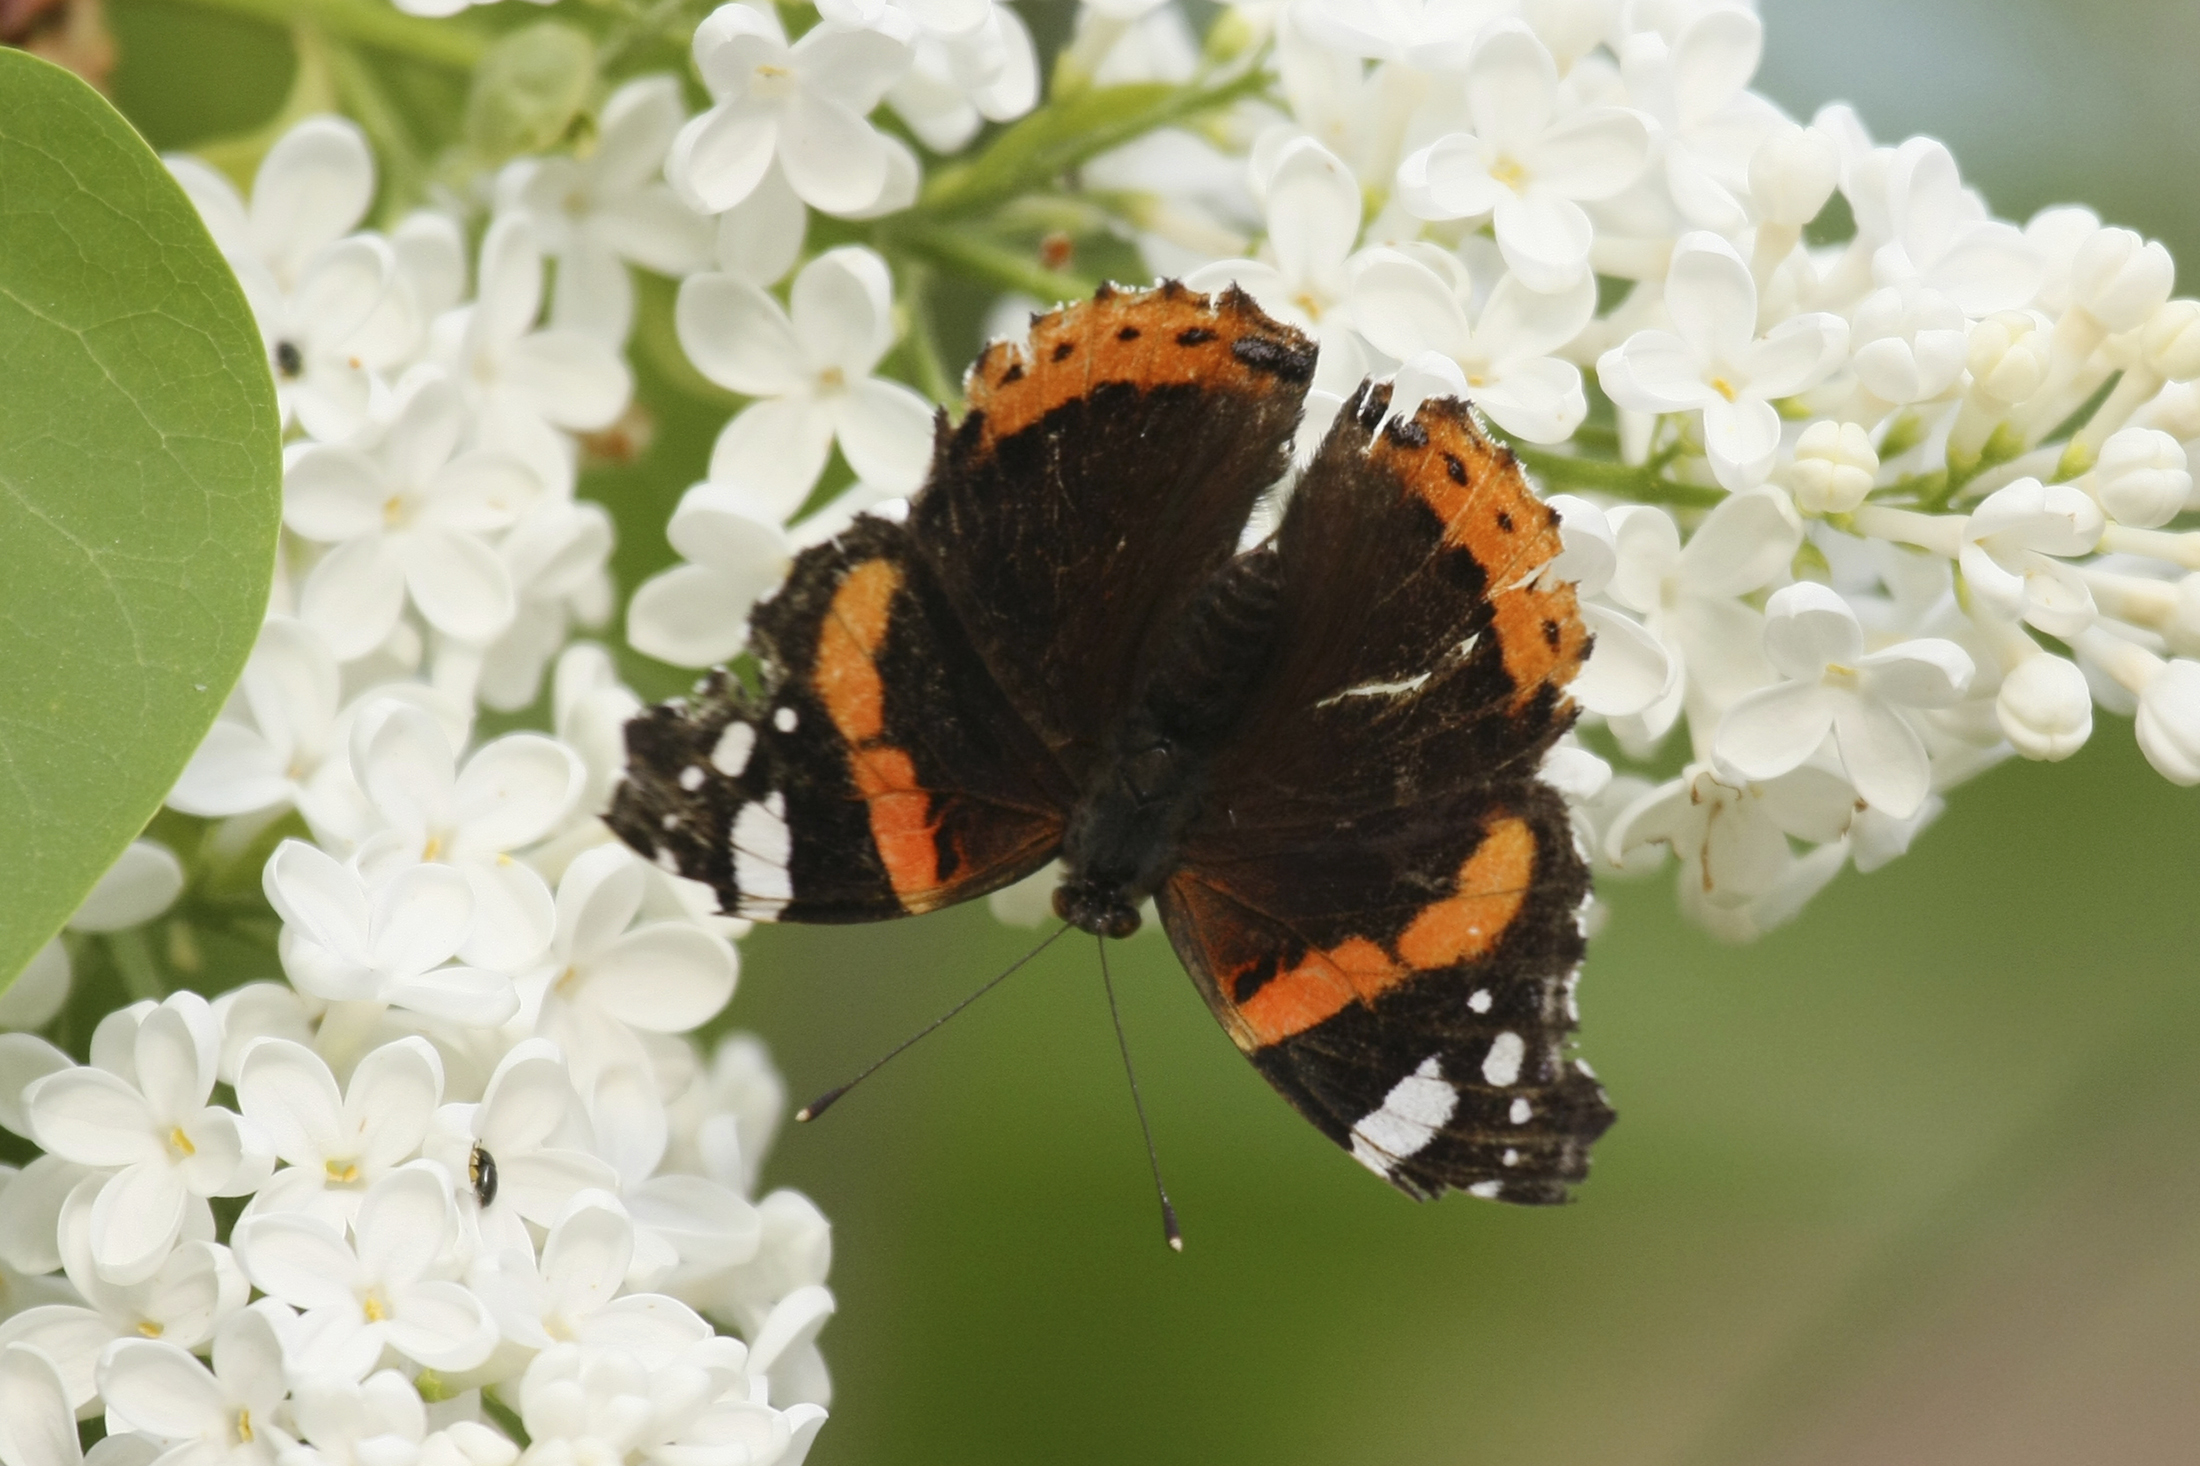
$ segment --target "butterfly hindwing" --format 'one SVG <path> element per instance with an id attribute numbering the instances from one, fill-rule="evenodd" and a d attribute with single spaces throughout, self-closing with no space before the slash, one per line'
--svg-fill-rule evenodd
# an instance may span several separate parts
<path id="1" fill-rule="evenodd" d="M 969 412 L 958 426 L 941 428 L 929 483 L 909 521 L 958 616 L 1006 693 L 1081 787 L 1148 667 L 1156 642 L 1210 577 L 1229 560 L 1255 500 L 1282 476 L 1314 359 L 1313 343 L 1233 289 L 1211 298 L 1170 282 L 1147 292 L 1110 291 L 1035 320 L 1028 343 L 989 346 L 968 375 Z"/>
<path id="2" fill-rule="evenodd" d="M 712 675 L 693 696 L 648 710 L 628 726 L 629 771 L 607 818 L 634 848 L 716 888 L 723 912 L 755 919 L 831 922 L 876 920 L 935 909 L 1011 883 L 1052 858 L 1071 792 L 986 672 L 902 525 L 866 515 L 834 540 L 803 552 L 782 588 L 755 610 L 751 643 L 762 677 L 755 692 L 724 671 Z"/>
<path id="3" fill-rule="evenodd" d="M 1566 1055 L 1588 877 L 1562 799 L 1537 776 L 1542 757 L 1575 716 L 1564 689 L 1588 649 L 1572 588 L 1544 573 L 1560 549 L 1554 515 L 1532 495 L 1511 456 L 1481 433 L 1462 403 L 1428 402 L 1409 420 L 1383 425 L 1388 393 L 1376 388 L 1350 402 L 1295 492 L 1276 540 L 1280 561 L 1275 653 L 1214 762 L 1203 808 L 1184 836 L 1181 866 L 1160 897 L 1175 944 L 1225 1028 L 1270 1081 L 1323 1131 L 1403 1189 L 1420 1196 L 1455 1187 L 1518 1201 L 1553 1201 L 1585 1173 L 1588 1145 L 1612 1120 L 1596 1082 Z"/>

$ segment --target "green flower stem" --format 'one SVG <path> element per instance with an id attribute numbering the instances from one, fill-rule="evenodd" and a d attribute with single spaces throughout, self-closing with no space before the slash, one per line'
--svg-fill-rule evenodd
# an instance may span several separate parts
<path id="1" fill-rule="evenodd" d="M 1588 458 L 1515 443 L 1511 445 L 1515 455 L 1551 489 L 1564 490 L 1582 489 L 1607 494 L 1638 502 L 1664 504 L 1685 508 L 1711 508 L 1724 501 L 1728 494 L 1716 487 L 1684 483 L 1662 477 L 1649 469 L 1602 459 Z"/>
<path id="2" fill-rule="evenodd" d="M 469 25 L 448 20 L 432 20 L 403 14 L 385 0 L 184 0 L 203 9 L 231 14 L 286 29 L 301 23 L 313 24 L 331 36 L 454 70 L 470 71 L 489 47 L 490 39 Z"/>
<path id="3" fill-rule="evenodd" d="M 385 223 L 393 222 L 425 192 L 427 169 L 407 127 L 372 70 L 349 44 L 323 37 L 317 29 L 303 25 L 299 29 L 301 47 L 318 41 L 344 109 L 358 122 L 374 146 L 383 175 L 382 216 Z"/>
<path id="4" fill-rule="evenodd" d="M 128 993 L 133 1001 L 148 1000 L 158 1003 L 168 995 L 168 988 L 153 955 L 144 927 L 120 930 L 105 934 L 104 942 Z"/>
<path id="5" fill-rule="evenodd" d="M 908 315 L 905 349 L 910 359 L 916 387 L 936 403 L 948 407 L 951 413 L 959 410 L 963 395 L 944 363 L 933 327 L 930 296 L 931 279 L 929 270 L 923 263 L 911 263 L 905 270 L 903 289 Z"/>
<path id="6" fill-rule="evenodd" d="M 1867 502 L 1848 518 L 1856 531 L 1869 536 L 1918 546 L 1951 559 L 1956 559 L 1962 548 L 1962 535 L 1968 516 L 1923 514 Z"/>
<path id="7" fill-rule="evenodd" d="M 1031 193 L 1044 191 L 1084 161 L 1152 132 L 1266 93 L 1271 83 L 1256 58 L 1244 70 L 1222 80 L 1189 85 L 1139 84 L 1084 89 L 1047 103 L 1003 132 L 975 159 L 934 174 L 912 212 L 926 223 L 979 213 Z"/>
<path id="8" fill-rule="evenodd" d="M 1070 272 L 1050 270 L 1019 252 L 981 238 L 944 228 L 886 231 L 882 244 L 890 241 L 935 264 L 986 281 L 1002 289 L 1023 292 L 1046 304 L 1079 299 L 1092 294 L 1098 282 Z"/>

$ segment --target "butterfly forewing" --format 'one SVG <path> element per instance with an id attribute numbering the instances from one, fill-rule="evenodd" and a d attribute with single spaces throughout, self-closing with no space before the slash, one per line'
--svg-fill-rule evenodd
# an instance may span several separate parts
<path id="1" fill-rule="evenodd" d="M 1585 1173 L 1588 1145 L 1612 1120 L 1594 1080 L 1566 1054 L 1588 879 L 1562 799 L 1538 777 L 1539 761 L 1575 716 L 1563 690 L 1588 648 L 1571 587 L 1544 574 L 1560 547 L 1554 517 L 1459 403 L 1433 402 L 1383 428 L 1388 396 L 1378 388 L 1349 403 L 1293 497 L 1278 537 L 1280 587 L 1274 656 L 1214 763 L 1203 811 L 1185 835 L 1180 868 L 1161 898 L 1173 939 L 1227 1031 L 1266 1076 L 1326 1134 L 1403 1189 L 1421 1196 L 1456 1187 L 1517 1201 L 1556 1200 Z"/>

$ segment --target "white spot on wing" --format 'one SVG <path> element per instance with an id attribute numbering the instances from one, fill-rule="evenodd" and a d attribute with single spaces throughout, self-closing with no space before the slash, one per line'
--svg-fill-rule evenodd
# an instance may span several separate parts
<path id="1" fill-rule="evenodd" d="M 1510 1107 L 1509 1116 L 1511 1123 L 1517 1125 L 1526 1124 L 1533 1114 L 1532 1106 L 1526 1098 L 1516 1098 Z"/>
<path id="2" fill-rule="evenodd" d="M 1316 707 L 1327 707 L 1352 697 L 1402 697 L 1418 691 L 1430 678 L 1431 674 L 1425 671 L 1417 675 L 1403 680 L 1387 682 L 1370 682 L 1351 687 L 1318 702 Z"/>
<path id="3" fill-rule="evenodd" d="M 1457 1091 L 1442 1075 L 1438 1056 L 1430 1056 L 1413 1072 L 1392 1087 L 1378 1108 L 1351 1127 L 1353 1154 L 1380 1174 L 1388 1175 L 1391 1163 L 1420 1152 L 1450 1119 L 1457 1105 Z"/>
<path id="4" fill-rule="evenodd" d="M 1501 1194 L 1503 1182 L 1495 1180 L 1475 1182 L 1467 1188 L 1468 1194 L 1485 1199 L 1495 1199 Z"/>
<path id="5" fill-rule="evenodd" d="M 701 787 L 707 778 L 707 773 L 700 765 L 691 764 L 682 769 L 677 782 L 682 790 L 692 793 Z"/>
<path id="6" fill-rule="evenodd" d="M 1520 1152 L 1515 1149 L 1509 1148 L 1503 1153 L 1502 1160 L 1503 1164 L 1508 1167 L 1516 1166 L 1520 1159 Z"/>
<path id="7" fill-rule="evenodd" d="M 721 773 L 731 777 L 738 777 L 744 772 L 754 748 L 756 737 L 754 729 L 744 722 L 733 722 L 725 729 L 711 755 L 711 762 Z"/>
<path id="8" fill-rule="evenodd" d="M 1500 1033 L 1493 1041 L 1481 1067 L 1485 1081 L 1494 1087 L 1507 1087 L 1517 1082 L 1525 1055 L 1525 1045 L 1520 1035 L 1510 1030 Z"/>
<path id="9" fill-rule="evenodd" d="M 1469 997 L 1468 1004 L 1470 1010 L 1478 1014 L 1487 1014 L 1493 1006 L 1492 994 L 1486 989 L 1478 989 Z"/>
<path id="10" fill-rule="evenodd" d="M 782 706 L 773 714 L 773 725 L 780 733 L 792 733 L 799 725 L 799 716 L 797 710 L 788 706 Z"/>
<path id="11" fill-rule="evenodd" d="M 772 920 L 793 897 L 790 872 L 791 834 L 785 818 L 785 796 L 776 790 L 764 801 L 744 804 L 736 819 L 731 839 L 735 879 L 742 898 L 741 915 Z"/>

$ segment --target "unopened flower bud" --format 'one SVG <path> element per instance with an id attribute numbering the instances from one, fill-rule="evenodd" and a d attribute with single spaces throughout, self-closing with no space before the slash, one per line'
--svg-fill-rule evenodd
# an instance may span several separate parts
<path id="1" fill-rule="evenodd" d="M 2153 528 L 2166 523 L 2181 511 L 2193 488 L 2185 451 L 2178 441 L 2160 429 L 2127 427 L 2111 435 L 2103 445 L 2096 470 L 2096 495 L 2104 510 L 2119 523 L 2136 528 Z"/>
<path id="2" fill-rule="evenodd" d="M 1972 391 L 1980 398 L 2005 406 L 2027 401 L 2046 380 L 2051 354 L 2051 341 L 2036 317 L 2025 311 L 2003 311 L 1976 322 L 1969 332 L 1967 365 L 1973 380 Z"/>
<path id="3" fill-rule="evenodd" d="M 484 159 L 498 162 L 520 154 L 546 151 L 565 137 L 596 83 L 595 45 L 586 34 L 560 22 L 543 21 L 509 33 L 492 45 L 476 69 L 466 115 L 467 140 Z"/>
<path id="4" fill-rule="evenodd" d="M 2200 437 L 2200 382 L 2170 384 L 2134 414 L 2135 424 L 2160 428 L 2183 442 Z"/>
<path id="5" fill-rule="evenodd" d="M 1839 155 L 1831 139 L 1812 128 L 1780 127 L 1767 137 L 1751 156 L 1748 175 L 1752 201 L 1764 222 L 1798 228 L 1814 219 L 1823 208 L 1839 179 Z"/>
<path id="6" fill-rule="evenodd" d="M 2167 302 L 2148 319 L 2142 332 L 2141 343 L 2145 363 L 2165 380 L 2182 382 L 2200 378 L 2200 300 L 2176 299 Z"/>
<path id="7" fill-rule="evenodd" d="M 2167 301 L 2174 282 L 2174 263 L 2167 249 L 2157 241 L 2147 241 L 2132 230 L 2108 227 L 2097 232 L 2078 249 L 2072 267 L 2072 303 L 2086 310 L 2107 332 L 2118 333 L 2137 328 Z"/>
<path id="8" fill-rule="evenodd" d="M 2092 731 L 2092 699 L 2083 671 L 2067 659 L 2044 652 L 2028 657 L 2004 677 L 1994 706 L 2002 732 L 2021 755 L 2031 759 L 2052 761 L 2067 758 L 2084 744 Z"/>
<path id="9" fill-rule="evenodd" d="M 2169 661 L 2140 691 L 2134 729 L 2142 751 L 2157 772 L 2174 783 L 2188 786 L 2200 783 L 2200 662 L 2181 659 Z"/>
<path id="10" fill-rule="evenodd" d="M 1846 513 L 1859 507 L 1874 485 L 1880 462 L 1866 431 L 1859 424 L 1822 420 L 1809 425 L 1798 440 L 1791 480 L 1796 507 L 1813 514 Z"/>

